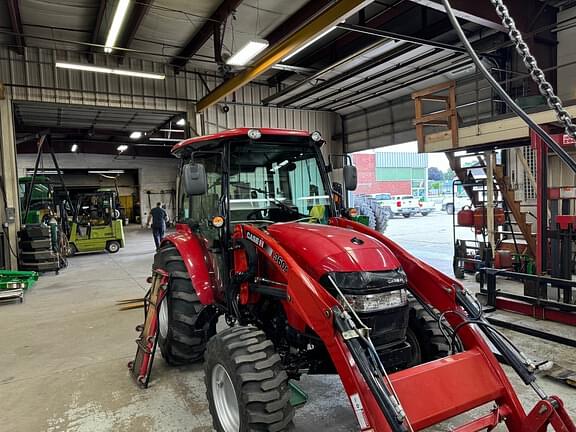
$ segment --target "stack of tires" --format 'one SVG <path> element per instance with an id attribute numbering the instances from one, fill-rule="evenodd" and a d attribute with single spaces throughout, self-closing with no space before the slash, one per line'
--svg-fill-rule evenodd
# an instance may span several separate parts
<path id="1" fill-rule="evenodd" d="M 54 248 L 52 243 L 51 228 L 45 225 L 39 224 L 37 225 L 27 225 L 18 233 L 19 237 L 20 255 L 20 263 L 19 268 L 22 270 L 31 270 L 41 272 L 58 271 L 60 267 L 60 261 L 57 253 L 54 252 Z"/>
<path id="2" fill-rule="evenodd" d="M 389 216 L 385 209 L 380 206 L 376 200 L 370 197 L 362 196 L 354 196 L 354 206 L 360 215 L 367 216 L 369 221 L 368 226 L 382 233 L 384 233 L 387 227 Z"/>

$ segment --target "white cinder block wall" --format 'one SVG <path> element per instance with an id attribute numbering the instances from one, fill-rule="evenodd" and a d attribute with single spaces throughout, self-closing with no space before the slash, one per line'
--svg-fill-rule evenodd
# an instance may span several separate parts
<path id="1" fill-rule="evenodd" d="M 142 224 L 145 224 L 150 208 L 148 202 L 147 190 L 156 193 L 176 189 L 176 178 L 179 160 L 175 158 L 160 158 L 138 157 L 134 158 L 122 156 L 115 158 L 109 155 L 73 153 L 56 154 L 57 161 L 61 169 L 85 169 L 96 170 L 119 169 L 137 169 L 139 173 L 139 192 L 141 207 Z M 26 170 L 34 167 L 35 154 L 18 154 L 17 159 L 18 177 L 26 176 Z M 170 196 L 168 192 L 163 195 L 155 194 L 150 196 L 151 203 L 154 207 L 157 201 L 168 203 Z M 53 165 L 49 155 L 44 155 L 43 169 L 52 169 Z M 174 218 L 171 210 L 169 208 L 169 217 Z M 176 207 L 174 202 L 171 207 Z"/>

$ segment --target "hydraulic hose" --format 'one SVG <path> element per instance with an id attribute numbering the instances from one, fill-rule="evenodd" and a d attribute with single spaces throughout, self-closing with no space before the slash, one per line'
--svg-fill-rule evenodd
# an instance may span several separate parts
<path id="1" fill-rule="evenodd" d="M 576 173 L 576 161 L 559 144 L 554 141 L 546 131 L 530 118 L 528 114 L 519 106 L 513 100 L 490 73 L 482 63 L 463 31 L 448 0 L 441 0 L 444 6 L 449 19 L 460 40 L 478 69 L 489 83 L 514 113 L 516 113 L 546 144 L 553 151 Z"/>

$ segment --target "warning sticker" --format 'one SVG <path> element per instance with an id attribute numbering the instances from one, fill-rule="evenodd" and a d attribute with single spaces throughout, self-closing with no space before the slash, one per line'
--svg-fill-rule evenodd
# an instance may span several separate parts
<path id="1" fill-rule="evenodd" d="M 370 426 L 365 415 L 363 406 L 360 398 L 357 393 L 350 396 L 351 403 L 353 408 L 359 424 L 362 430 L 369 428 Z"/>

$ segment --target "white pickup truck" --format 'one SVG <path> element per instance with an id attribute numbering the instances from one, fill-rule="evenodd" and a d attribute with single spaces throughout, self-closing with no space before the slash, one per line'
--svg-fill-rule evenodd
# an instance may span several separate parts
<path id="1" fill-rule="evenodd" d="M 389 211 L 389 217 L 400 216 L 407 218 L 420 212 L 424 216 L 433 210 L 427 207 L 423 210 L 420 205 L 419 200 L 411 195 L 404 195 L 392 196 L 387 193 L 373 194 L 372 196 L 378 203 L 382 207 Z"/>

